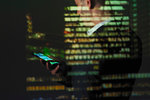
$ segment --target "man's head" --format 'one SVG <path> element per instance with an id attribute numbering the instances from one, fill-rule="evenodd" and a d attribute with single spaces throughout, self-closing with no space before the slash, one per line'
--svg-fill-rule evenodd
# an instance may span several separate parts
<path id="1" fill-rule="evenodd" d="M 80 5 L 89 6 L 91 9 L 95 7 L 95 5 L 100 5 L 98 4 L 103 5 L 104 5 L 105 1 L 106 0 L 75 0 L 75 2 L 77 5 L 78 7 L 79 5 L 82 6 Z"/>
<path id="2" fill-rule="evenodd" d="M 95 24 L 99 23 L 100 22 L 104 21 L 102 17 L 110 17 L 108 16 L 107 16 L 103 13 L 106 12 L 104 13 L 110 13 L 103 10 L 100 10 L 101 7 L 104 6 L 105 2 L 105 0 L 75 0 L 76 5 L 78 6 L 77 13 L 78 15 L 79 13 L 80 17 L 91 17 L 91 20 L 89 20 Z M 106 14 L 108 15 L 110 14 Z"/>

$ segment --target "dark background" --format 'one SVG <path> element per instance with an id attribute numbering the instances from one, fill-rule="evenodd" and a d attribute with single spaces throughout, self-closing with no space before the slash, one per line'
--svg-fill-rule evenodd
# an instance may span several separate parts
<path id="1" fill-rule="evenodd" d="M 33 30 L 36 29 L 41 29 L 39 30 L 35 30 L 35 31 L 56 33 L 61 32 L 62 32 L 63 26 L 63 4 L 63 0 L 56 0 L 52 1 L 48 0 L 37 0 L 8 0 L 6 1 L 2 0 L 0 4 L 1 8 L 0 12 L 0 20 L 1 18 L 0 25 L 0 42 L 1 46 L 0 49 L 1 53 L 0 60 L 0 99 L 3 100 L 28 100 L 27 94 L 25 90 L 26 85 L 25 80 L 26 82 L 26 76 L 29 70 L 28 64 L 25 57 L 25 50 L 26 38 L 25 38 L 27 31 L 27 27 L 25 15 L 28 13 L 32 13 L 35 18 L 33 19 L 35 25 Z M 56 19 L 58 20 L 53 20 Z"/>
<path id="2" fill-rule="evenodd" d="M 33 30 L 36 29 L 41 29 L 37 31 L 44 32 L 49 32 L 53 33 L 62 32 L 63 28 L 63 9 L 62 9 L 65 3 L 64 0 L 42 0 L 42 3 L 41 0 L 8 0 L 6 1 L 2 0 L 0 4 L 1 9 L 0 12 L 0 47 L 1 54 L 0 57 L 0 99 L 3 100 L 11 100 L 9 99 L 16 100 L 28 100 L 28 98 L 25 89 L 26 84 L 25 81 L 26 77 L 26 73 L 29 71 L 28 64 L 26 61 L 25 56 L 25 49 L 26 39 L 25 37 L 27 32 L 26 29 L 27 29 L 26 24 L 26 19 L 25 17 L 26 13 L 32 13 L 34 17 L 34 26 Z M 149 57 L 144 57 L 143 60 L 142 66 L 140 72 L 150 72 L 149 64 L 150 65 Z M 44 25 L 46 27 L 41 27 Z M 56 19 L 58 20 L 53 20 Z"/>

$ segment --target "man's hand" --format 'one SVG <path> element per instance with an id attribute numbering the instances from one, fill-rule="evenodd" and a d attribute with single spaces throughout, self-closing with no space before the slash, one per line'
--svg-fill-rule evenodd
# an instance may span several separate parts
<path id="1" fill-rule="evenodd" d="M 56 75 L 57 70 L 59 69 L 59 65 L 57 65 L 56 68 L 51 71 L 50 71 L 52 75 Z"/>
<path id="2" fill-rule="evenodd" d="M 48 62 L 43 62 L 42 58 L 40 61 L 45 67 L 46 65 L 46 70 L 47 68 L 48 72 L 49 70 L 52 75 L 57 75 L 57 73 L 56 73 L 58 70 L 60 66 L 59 67 L 59 63 L 56 67 L 57 68 L 55 68 L 51 70 L 50 70 L 49 66 L 52 67 L 51 64 L 50 66 Z"/>

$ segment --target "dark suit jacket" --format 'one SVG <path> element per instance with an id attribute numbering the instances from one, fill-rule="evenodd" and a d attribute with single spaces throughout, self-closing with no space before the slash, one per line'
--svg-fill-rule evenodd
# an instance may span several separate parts
<path id="1" fill-rule="evenodd" d="M 100 68 L 99 71 L 99 75 L 94 75 L 87 78 L 90 80 L 97 80 L 100 82 L 98 83 L 90 83 L 91 86 L 101 86 L 101 90 L 96 90 L 98 91 L 92 90 L 94 91 L 87 92 L 90 100 L 95 99 L 95 100 L 99 100 L 100 98 L 104 98 L 103 96 L 104 92 L 114 92 L 117 90 L 115 89 L 103 89 L 102 86 L 103 83 L 121 83 L 124 81 L 122 80 L 118 80 L 115 82 L 110 80 L 108 81 L 104 81 L 101 79 L 103 75 L 111 75 L 116 74 L 114 75 L 120 74 L 137 73 L 141 65 L 142 59 L 142 44 L 140 38 L 131 30 L 126 30 L 122 31 L 118 28 L 112 31 L 107 31 L 107 27 L 104 27 L 104 26 L 100 28 L 95 32 L 92 34 L 95 34 L 98 39 L 98 41 L 92 43 L 106 44 L 109 46 L 105 47 L 102 46 L 101 49 L 106 49 L 107 53 L 103 53 L 104 57 L 103 59 L 99 59 L 100 63 L 99 64 Z M 74 70 L 75 69 L 71 69 L 71 66 L 66 65 L 65 62 L 62 61 L 60 67 L 60 68 L 58 71 L 62 76 L 66 78 L 66 81 L 61 82 L 68 87 L 74 87 L 74 85 L 72 82 L 72 77 L 68 77 L 67 73 Z M 126 90 L 119 89 L 116 91 L 120 91 L 124 92 L 125 90 L 131 92 L 134 81 L 135 80 L 128 80 L 128 82 L 127 83 L 131 85 L 130 88 L 124 89 Z M 123 57 L 121 56 L 117 57 L 116 58 L 114 54 L 120 54 L 129 55 Z M 123 100 L 128 100 L 129 97 L 131 93 L 129 93 L 129 95 L 125 97 L 120 96 L 119 98 L 127 98 Z M 101 32 L 104 32 L 109 35 L 107 35 L 103 36 L 102 37 Z M 116 44 L 118 43 L 121 45 L 119 46 L 112 46 L 112 44 Z M 118 34 L 114 36 L 113 36 L 109 34 L 113 33 L 114 32 Z M 91 69 L 87 67 L 86 66 L 86 71 Z M 107 55 L 111 56 L 113 57 L 106 57 Z M 82 78 L 77 78 L 82 81 Z M 122 33 L 126 33 L 127 34 L 122 34 Z M 126 38 L 127 40 L 124 39 Z M 126 48 L 126 52 L 125 50 Z M 82 85 L 83 87 L 83 84 Z M 80 85 L 79 86 L 80 88 Z"/>

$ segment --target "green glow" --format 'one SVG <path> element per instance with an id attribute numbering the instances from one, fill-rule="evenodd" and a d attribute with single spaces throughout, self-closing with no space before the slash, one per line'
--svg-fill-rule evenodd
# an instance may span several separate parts
<path id="1" fill-rule="evenodd" d="M 73 11 L 82 10 L 80 9 L 84 10 L 88 10 L 88 7 L 84 6 L 84 7 L 79 6 L 81 7 L 73 6 L 68 6 L 70 7 L 65 7 L 64 9 L 69 11 Z"/>
<path id="2" fill-rule="evenodd" d="M 58 62 L 51 62 L 49 63 L 53 65 L 54 64 L 58 64 Z"/>
<path id="3" fill-rule="evenodd" d="M 117 5 L 124 5 L 129 3 L 127 1 L 123 1 L 113 0 L 115 1 L 108 0 L 110 1 L 106 1 L 105 4 L 108 5 L 106 4 Z"/>
<path id="4" fill-rule="evenodd" d="M 78 76 L 91 75 L 98 75 L 100 73 L 97 71 L 89 71 L 88 73 L 84 71 L 79 71 L 81 72 L 69 72 L 68 75 L 71 76 Z"/>
<path id="5" fill-rule="evenodd" d="M 120 16 L 116 16 L 112 17 L 112 20 L 120 20 L 121 22 L 122 18 L 124 20 L 129 20 L 129 16 L 122 16 L 124 17 Z"/>
<path id="6" fill-rule="evenodd" d="M 86 72 L 85 71 L 82 71 L 78 72 L 68 72 L 68 75 L 71 76 L 82 76 L 86 75 Z"/>
<path id="7" fill-rule="evenodd" d="M 90 71 L 89 70 L 88 75 L 98 75 L 100 73 L 97 71 Z"/>
<path id="8" fill-rule="evenodd" d="M 137 15 L 137 13 L 133 14 L 133 17 L 136 17 Z"/>
<path id="9" fill-rule="evenodd" d="M 44 55 L 57 57 L 64 58 L 64 50 L 60 50 L 52 48 L 44 47 L 43 49 L 43 53 Z"/>
<path id="10" fill-rule="evenodd" d="M 125 10 L 122 6 L 103 6 L 99 9 L 102 10 Z M 80 9 L 84 10 L 88 10 L 88 8 L 86 7 L 82 7 L 72 6 L 68 6 L 70 7 L 65 7 L 65 10 L 72 11 L 82 10 Z M 112 2 L 114 3 L 118 3 L 116 4 L 120 5 L 121 1 L 120 3 L 118 2 Z M 125 3 L 126 3 L 126 2 L 125 1 Z"/>
<path id="11" fill-rule="evenodd" d="M 99 8 L 101 9 L 99 10 L 126 10 L 121 6 L 103 6 Z"/>
<path id="12" fill-rule="evenodd" d="M 124 79 L 139 79 L 150 78 L 150 73 L 137 73 L 139 74 L 134 73 L 131 73 L 127 74 L 118 74 L 108 75 L 102 76 L 102 79 L 105 80 L 111 80 Z"/>
<path id="13" fill-rule="evenodd" d="M 50 51 L 50 49 L 46 47 L 44 47 L 43 50 L 43 54 L 46 55 L 46 56 L 51 54 Z"/>
<path id="14" fill-rule="evenodd" d="M 133 4 L 133 7 L 136 7 L 137 5 L 138 4 Z"/>
<path id="15" fill-rule="evenodd" d="M 137 25 L 137 23 L 134 23 L 133 26 L 136 27 Z"/>

